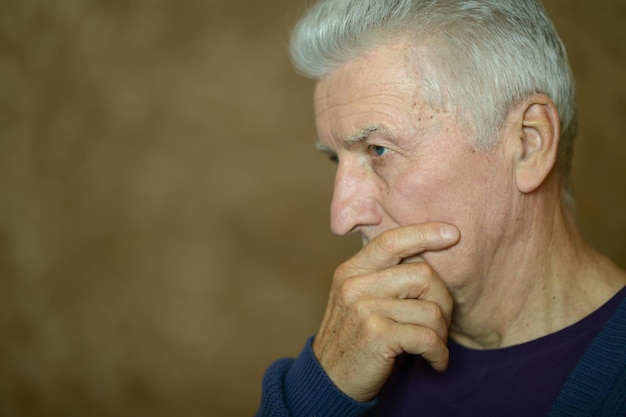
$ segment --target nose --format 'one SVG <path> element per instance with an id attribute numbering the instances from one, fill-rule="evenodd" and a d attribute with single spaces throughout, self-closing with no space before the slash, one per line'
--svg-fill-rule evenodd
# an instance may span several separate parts
<path id="1" fill-rule="evenodd" d="M 377 225 L 381 223 L 382 217 L 378 199 L 380 188 L 375 175 L 369 167 L 363 165 L 358 161 L 342 159 L 337 169 L 331 206 L 331 231 L 338 235 L 346 235 L 359 230 L 365 226 Z"/>

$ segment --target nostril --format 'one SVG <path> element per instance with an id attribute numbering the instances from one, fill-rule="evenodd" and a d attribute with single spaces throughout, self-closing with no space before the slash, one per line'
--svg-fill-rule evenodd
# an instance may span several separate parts
<path id="1" fill-rule="evenodd" d="M 334 198 L 331 209 L 331 229 L 333 233 L 343 236 L 360 231 L 359 229 L 365 227 L 378 225 L 382 222 L 382 217 L 375 198 L 368 196 L 356 196 L 353 198 L 340 199 Z"/>

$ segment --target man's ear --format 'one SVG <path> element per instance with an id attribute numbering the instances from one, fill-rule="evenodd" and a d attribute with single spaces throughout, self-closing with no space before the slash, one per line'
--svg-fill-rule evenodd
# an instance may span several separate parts
<path id="1" fill-rule="evenodd" d="M 555 165 L 560 137 L 560 120 L 556 106 L 550 98 L 543 94 L 534 94 L 521 102 L 513 113 L 517 119 L 513 125 L 512 144 L 515 157 L 515 177 L 518 190 L 523 193 L 529 193 L 535 191 L 546 179 Z"/>

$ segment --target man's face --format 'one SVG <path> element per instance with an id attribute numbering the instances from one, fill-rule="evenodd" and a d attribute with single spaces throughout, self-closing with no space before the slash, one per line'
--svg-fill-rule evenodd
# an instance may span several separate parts
<path id="1" fill-rule="evenodd" d="M 321 149 L 338 159 L 331 213 L 331 230 L 340 235 L 359 232 L 365 243 L 385 230 L 404 225 L 433 221 L 448 222 L 461 230 L 461 242 L 449 250 L 424 254 L 424 258 L 439 272 L 449 285 L 461 285 L 468 275 L 483 273 L 484 257 L 497 250 L 513 194 L 513 175 L 500 145 L 489 151 L 478 151 L 470 145 L 467 131 L 462 128 L 454 112 L 431 107 L 420 98 L 420 77 L 407 58 L 407 43 L 398 42 L 375 50 L 367 55 L 344 64 L 319 81 L 316 88 L 314 102 Z"/>

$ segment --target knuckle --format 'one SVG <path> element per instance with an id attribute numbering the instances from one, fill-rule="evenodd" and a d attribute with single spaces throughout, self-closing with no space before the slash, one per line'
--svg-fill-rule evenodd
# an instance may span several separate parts
<path id="1" fill-rule="evenodd" d="M 333 278 L 333 283 L 337 285 L 350 278 L 355 277 L 362 274 L 364 268 L 359 264 L 358 256 L 355 256 L 340 264 L 335 270 Z"/>
<path id="2" fill-rule="evenodd" d="M 369 315 L 362 321 L 362 333 L 364 337 L 368 340 L 373 341 L 383 338 L 386 332 L 384 322 L 378 316 L 374 315 Z"/>
<path id="3" fill-rule="evenodd" d="M 437 304 L 428 302 L 430 303 L 424 303 L 424 314 L 428 317 L 429 321 L 433 323 L 437 323 L 444 322 L 445 320 L 444 314 L 441 308 Z"/>
<path id="4" fill-rule="evenodd" d="M 349 268 L 348 262 L 344 262 L 337 267 L 335 271 L 333 279 L 335 283 L 339 283 L 343 280 L 344 280 L 346 276 L 348 276 L 349 271 L 350 267 Z"/>
<path id="5" fill-rule="evenodd" d="M 346 304 L 354 304 L 358 300 L 360 291 L 359 288 L 360 286 L 358 280 L 352 277 L 343 280 L 339 285 L 339 294 L 342 301 Z"/>
<path id="6" fill-rule="evenodd" d="M 366 323 L 370 316 L 371 316 L 372 310 L 368 301 L 363 299 L 357 299 L 352 304 L 352 308 L 356 316 L 362 318 Z"/>
<path id="7" fill-rule="evenodd" d="M 420 341 L 426 352 L 435 350 L 439 346 L 441 342 L 440 338 L 435 330 L 428 328 L 424 328 L 420 335 Z"/>
<path id="8" fill-rule="evenodd" d="M 396 250 L 397 242 L 398 244 L 398 239 L 396 235 L 393 231 L 385 231 L 376 237 L 375 241 L 378 247 L 382 252 L 387 253 L 392 253 Z"/>
<path id="9" fill-rule="evenodd" d="M 422 278 L 426 276 L 430 276 L 432 273 L 432 267 L 426 262 L 417 262 L 415 263 L 411 263 L 410 266 L 411 269 L 415 278 Z"/>

